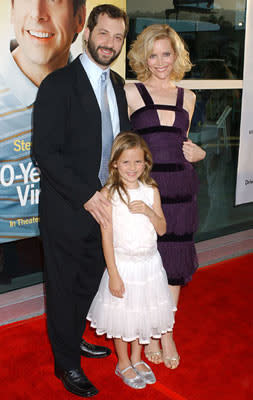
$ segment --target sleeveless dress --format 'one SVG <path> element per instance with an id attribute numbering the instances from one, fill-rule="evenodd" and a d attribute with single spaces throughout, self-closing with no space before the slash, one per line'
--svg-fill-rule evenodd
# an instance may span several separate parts
<path id="1" fill-rule="evenodd" d="M 198 180 L 196 172 L 191 163 L 185 159 L 182 149 L 183 143 L 187 138 L 187 133 L 189 126 L 189 116 L 187 111 L 183 107 L 184 89 L 178 87 L 176 105 L 162 105 L 154 104 L 152 98 L 143 83 L 137 83 L 136 86 L 145 104 L 143 107 L 135 111 L 131 116 L 131 125 L 133 130 L 141 135 L 148 145 L 152 154 L 153 160 L 153 167 L 151 175 L 157 183 L 160 191 L 163 211 L 167 222 L 167 230 L 166 234 L 158 239 L 158 249 L 161 255 L 164 267 L 167 273 L 168 281 L 170 285 L 184 285 L 191 280 L 191 278 L 198 266 L 197 256 L 193 239 L 193 235 L 197 228 L 198 223 L 197 212 L 197 200 Z M 175 119 L 172 126 L 162 125 L 161 126 L 157 110 L 166 110 L 175 112 Z"/>
<path id="2" fill-rule="evenodd" d="M 91 321 L 91 326 L 95 328 L 98 335 L 106 334 L 108 338 L 121 338 L 125 341 L 132 341 L 138 338 L 140 343 L 145 344 L 149 343 L 151 337 L 160 338 L 162 333 L 172 330 L 174 322 L 174 312 L 176 308 L 167 281 L 166 273 L 163 267 L 160 255 L 157 249 L 157 237 L 156 232 L 148 217 L 142 214 L 134 214 L 129 211 L 127 205 L 123 203 L 116 191 L 112 199 L 113 239 L 114 250 L 117 268 L 124 283 L 125 289 L 124 298 L 114 297 L 109 290 L 109 276 L 106 268 L 97 293 L 88 312 L 87 319 Z M 139 183 L 139 188 L 128 190 L 130 201 L 142 200 L 152 208 L 154 191 L 152 187 Z"/>

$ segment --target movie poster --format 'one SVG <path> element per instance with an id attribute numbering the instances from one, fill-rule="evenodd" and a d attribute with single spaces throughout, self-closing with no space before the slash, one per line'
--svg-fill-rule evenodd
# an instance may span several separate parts
<path id="1" fill-rule="evenodd" d="M 253 51 L 252 53 L 253 45 L 253 29 L 252 25 L 253 17 L 253 5 L 252 1 L 248 1 L 247 4 L 246 30 L 245 39 L 245 47 L 244 70 L 243 83 L 242 106 L 241 121 L 239 154 L 237 175 L 236 196 L 236 205 L 252 202 L 253 200 L 253 161 L 252 157 L 253 141 L 253 115 L 252 111 L 253 97 Z"/>
<path id="2" fill-rule="evenodd" d="M 53 30 L 53 24 L 47 16 L 46 4 L 41 7 L 42 19 L 48 18 L 48 22 L 38 23 L 36 19 L 36 3 L 25 0 L 15 0 L 12 6 L 11 0 L 1 0 L 0 11 L 1 40 L 0 45 L 1 56 L 0 63 L 0 243 L 27 238 L 39 235 L 38 221 L 39 223 L 38 207 L 40 192 L 40 172 L 31 158 L 32 142 L 32 111 L 38 88 L 36 75 L 39 70 L 38 65 L 43 62 L 49 47 L 45 45 L 40 47 L 31 45 L 31 53 L 27 58 L 29 40 L 33 36 L 41 34 L 39 30 Z M 26 56 L 26 62 L 21 65 L 16 60 L 15 56 L 20 48 Z M 69 56 L 74 57 L 74 49 Z M 29 5 L 31 14 L 26 11 Z M 80 40 L 79 42 L 79 52 L 81 52 Z M 33 57 L 32 51 L 36 52 Z"/>
<path id="3" fill-rule="evenodd" d="M 40 192 L 40 172 L 32 158 L 32 118 L 33 104 L 36 98 L 38 87 L 36 83 L 39 64 L 47 52 L 45 49 L 47 45 L 34 47 L 33 43 L 29 49 L 29 38 L 40 35 L 44 41 L 49 43 L 54 27 L 53 20 L 48 13 L 46 0 L 41 0 L 40 11 L 35 2 L 27 0 L 1 0 L 0 7 L 0 50 L 1 54 L 0 63 L 0 244 L 16 240 L 23 239 L 39 235 L 39 217 L 38 208 Z M 76 41 L 70 46 L 69 62 L 83 51 L 83 35 L 81 31 Z M 26 62 L 19 66 L 16 56 L 22 50 L 26 56 Z M 87 5 L 87 14 L 94 6 L 105 2 L 88 0 Z M 40 28 L 37 16 L 38 11 L 42 14 L 39 18 L 48 20 L 43 26 L 48 28 Z M 124 6 L 125 1 L 112 1 L 112 3 L 120 7 Z M 120 66 L 115 68 L 119 73 L 123 71 L 121 58 L 118 62 Z M 54 51 L 53 47 L 50 51 Z"/>

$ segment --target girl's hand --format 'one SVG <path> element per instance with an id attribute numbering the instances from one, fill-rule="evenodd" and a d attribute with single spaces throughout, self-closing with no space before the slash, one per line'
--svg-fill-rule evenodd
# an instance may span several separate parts
<path id="1" fill-rule="evenodd" d="M 151 216 L 152 212 L 153 212 L 151 208 L 144 202 L 140 200 L 136 200 L 129 203 L 128 207 L 130 211 L 130 212 L 135 214 L 138 213 L 143 214 L 147 216 Z"/>
<path id="2" fill-rule="evenodd" d="M 206 152 L 199 146 L 195 144 L 188 138 L 188 140 L 183 143 L 183 153 L 186 160 L 190 162 L 197 162 L 205 158 Z"/>
<path id="3" fill-rule="evenodd" d="M 123 298 L 123 296 L 125 292 L 125 287 L 120 275 L 116 274 L 117 275 L 110 276 L 109 279 L 109 289 L 112 295 L 116 297 Z"/>

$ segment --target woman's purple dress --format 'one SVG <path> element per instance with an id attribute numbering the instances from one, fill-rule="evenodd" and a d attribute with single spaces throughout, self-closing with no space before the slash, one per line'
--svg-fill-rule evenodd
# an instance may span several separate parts
<path id="1" fill-rule="evenodd" d="M 135 111 L 131 116 L 131 121 L 132 129 L 141 135 L 147 143 L 151 151 L 153 158 L 153 163 L 152 176 L 158 184 L 162 202 L 162 206 L 167 223 L 167 233 L 158 239 L 158 246 L 168 278 L 168 282 L 172 285 L 183 285 L 190 281 L 193 274 L 198 266 L 197 256 L 193 239 L 193 235 L 197 228 L 197 196 L 198 180 L 197 175 L 191 163 L 185 159 L 182 149 L 183 143 L 187 138 L 187 133 L 189 126 L 189 116 L 187 111 L 183 107 L 184 89 L 178 87 L 176 106 L 170 105 L 159 105 L 154 103 L 145 86 L 141 83 L 137 83 L 136 85 L 139 92 L 143 99 L 145 106 Z M 175 120 L 173 126 L 161 126 L 157 110 L 159 110 L 175 111 Z"/>

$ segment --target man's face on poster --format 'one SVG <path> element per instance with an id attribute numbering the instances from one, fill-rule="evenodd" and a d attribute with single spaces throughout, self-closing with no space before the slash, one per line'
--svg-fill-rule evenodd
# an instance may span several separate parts
<path id="1" fill-rule="evenodd" d="M 15 35 L 19 46 L 19 57 L 22 56 L 22 64 L 52 65 L 61 64 L 61 61 L 67 58 L 74 35 L 82 30 L 85 16 L 84 7 L 81 7 L 74 16 L 73 7 L 73 0 L 12 0 L 11 20 L 14 26 Z"/>

